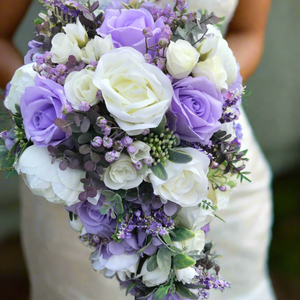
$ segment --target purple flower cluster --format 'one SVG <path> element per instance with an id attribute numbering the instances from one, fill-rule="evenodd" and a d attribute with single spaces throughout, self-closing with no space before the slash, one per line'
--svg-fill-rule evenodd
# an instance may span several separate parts
<path id="1" fill-rule="evenodd" d="M 118 238 L 122 239 L 126 239 L 132 237 L 132 232 L 136 229 L 139 231 L 144 231 L 148 235 L 156 236 L 168 234 L 170 230 L 174 229 L 174 220 L 170 217 L 166 215 L 163 211 L 155 211 L 150 215 L 145 215 L 141 210 L 137 210 L 131 213 L 129 211 L 125 216 L 119 225 Z"/>

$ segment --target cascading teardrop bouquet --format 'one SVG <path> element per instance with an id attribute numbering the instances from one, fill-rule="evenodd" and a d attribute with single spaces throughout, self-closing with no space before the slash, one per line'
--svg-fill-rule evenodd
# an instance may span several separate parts
<path id="1" fill-rule="evenodd" d="M 240 179 L 247 179 L 245 170 L 246 151 L 241 151 L 242 130 L 238 122 L 240 105 L 244 91 L 238 65 L 232 52 L 216 26 L 221 19 L 212 14 L 205 13 L 197 17 L 196 12 L 188 12 L 186 0 L 177 0 L 174 5 L 160 8 L 149 2 L 123 3 L 114 0 L 105 8 L 97 1 L 81 4 L 75 1 L 43 0 L 47 13 L 41 13 L 35 21 L 36 37 L 29 43 L 30 49 L 25 57 L 25 65 L 17 70 L 8 87 L 4 103 L 13 121 L 12 130 L 1 132 L 0 159 L 1 170 L 20 174 L 32 192 L 54 203 L 64 204 L 69 213 L 70 224 L 79 234 L 79 239 L 92 249 L 91 259 L 94 270 L 99 270 L 107 277 L 117 276 L 121 286 L 138 299 L 158 300 L 167 299 L 207 299 L 210 289 L 226 290 L 231 284 L 218 276 L 220 268 L 215 260 L 217 256 L 212 250 L 212 244 L 205 241 L 210 222 L 217 217 L 218 210 L 226 208 L 232 190 Z"/>

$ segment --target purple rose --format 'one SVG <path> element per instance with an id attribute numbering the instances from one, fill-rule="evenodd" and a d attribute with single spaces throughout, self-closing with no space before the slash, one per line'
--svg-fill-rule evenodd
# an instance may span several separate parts
<path id="1" fill-rule="evenodd" d="M 213 134 L 219 130 L 221 125 L 219 121 L 222 114 L 223 98 L 221 94 L 214 84 L 212 83 L 204 77 L 187 77 L 176 82 L 173 86 L 174 90 L 170 114 L 169 112 L 170 127 L 179 135 L 182 140 L 190 142 L 198 142 L 202 144 L 207 145 Z"/>
<path id="2" fill-rule="evenodd" d="M 49 145 L 56 146 L 67 138 L 67 134 L 54 124 L 54 120 L 57 118 L 65 118 L 61 111 L 62 106 L 68 104 L 64 92 L 64 88 L 60 85 L 48 79 L 36 76 L 35 82 L 35 86 L 26 87 L 24 94 L 22 95 L 20 104 L 26 136 L 28 140 L 31 139 L 34 144 L 39 147 L 46 147 Z"/>
<path id="3" fill-rule="evenodd" d="M 143 31 L 146 27 L 150 27 L 154 35 L 146 41 L 148 41 L 148 46 L 151 46 L 158 42 L 159 38 L 161 34 L 161 29 L 164 25 L 163 20 L 159 18 L 155 23 L 150 12 L 146 9 L 140 8 L 142 9 L 132 9 L 128 10 L 124 9 L 120 10 L 112 9 L 106 9 L 105 19 L 101 27 L 96 32 L 103 37 L 110 34 L 112 38 L 114 45 L 116 48 L 128 46 L 132 47 L 137 50 L 143 54 L 146 54 L 145 37 Z"/>
<path id="4" fill-rule="evenodd" d="M 101 196 L 97 204 L 95 205 L 87 201 L 77 203 L 71 207 L 67 207 L 66 209 L 75 213 L 80 219 L 87 232 L 93 234 L 97 234 L 103 238 L 110 238 L 114 233 L 116 226 L 116 220 L 111 218 L 109 214 L 103 215 L 100 214 L 99 209 L 102 205 L 102 201 L 105 202 L 104 196 Z"/>

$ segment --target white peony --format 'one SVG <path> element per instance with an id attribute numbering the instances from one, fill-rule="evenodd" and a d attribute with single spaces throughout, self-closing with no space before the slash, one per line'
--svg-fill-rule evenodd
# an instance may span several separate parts
<path id="1" fill-rule="evenodd" d="M 82 49 L 82 60 L 86 63 L 88 64 L 92 61 L 98 61 L 101 57 L 101 56 L 115 48 L 114 47 L 112 41 L 111 35 L 109 34 L 103 38 L 96 36 L 91 40 L 87 43 L 86 47 Z"/>
<path id="2" fill-rule="evenodd" d="M 185 152 L 193 157 L 192 161 L 186 164 L 177 164 L 167 161 L 165 168 L 169 178 L 165 181 L 160 179 L 150 172 L 148 178 L 148 180 L 152 183 L 155 194 L 161 197 L 162 201 L 170 201 L 178 204 L 182 207 L 196 206 L 203 200 L 207 193 L 208 189 L 208 179 L 206 175 L 208 171 L 208 167 L 210 162 L 209 158 L 204 154 L 192 148 L 179 148 L 175 149 Z"/>
<path id="3" fill-rule="evenodd" d="M 68 24 L 64 27 L 63 28 L 65 32 L 69 39 L 78 44 L 79 47 L 82 48 L 89 42 L 87 33 L 85 29 L 77 17 L 76 24 Z"/>
<path id="4" fill-rule="evenodd" d="M 13 77 L 12 77 L 10 90 L 4 102 L 5 107 L 11 111 L 14 115 L 17 112 L 15 106 L 16 104 L 20 105 L 20 100 L 26 88 L 30 86 L 34 86 L 35 84 L 35 78 L 38 73 L 33 70 L 33 67 L 34 63 L 30 64 L 28 64 L 23 66 L 16 70 Z"/>
<path id="5" fill-rule="evenodd" d="M 121 154 L 119 159 L 110 165 L 108 168 L 104 170 L 103 179 L 104 182 L 107 187 L 114 190 L 123 189 L 129 189 L 134 188 L 138 186 L 142 183 L 143 179 L 143 175 L 138 173 L 134 167 L 130 157 L 125 154 Z"/>
<path id="6" fill-rule="evenodd" d="M 128 47 L 121 48 L 112 50 L 101 57 L 95 72 L 93 83 L 101 90 L 108 110 L 112 115 L 120 127 L 130 135 L 137 135 L 143 132 L 145 129 L 157 127 L 162 119 L 171 102 L 173 89 L 170 81 L 164 73 L 158 68 L 145 62 L 143 55 L 135 49 Z"/>
<path id="7" fill-rule="evenodd" d="M 64 33 L 57 33 L 53 38 L 51 44 L 52 42 L 52 47 L 50 51 L 52 54 L 52 62 L 59 64 L 65 64 L 68 60 L 69 56 L 72 55 L 76 57 L 77 61 L 81 60 L 81 51 L 76 41 L 74 42 L 69 36 Z"/>
<path id="8" fill-rule="evenodd" d="M 68 168 L 64 171 L 60 170 L 58 161 L 51 163 L 52 158 L 46 148 L 41 148 L 34 145 L 26 149 L 14 167 L 20 175 L 21 174 L 26 184 L 32 192 L 34 194 L 46 198 L 49 202 L 62 203 L 69 206 L 79 202 L 78 195 L 84 190 L 83 185 L 80 181 L 80 179 L 85 178 L 85 171 L 79 170 L 75 170 Z M 88 198 L 91 203 L 97 202 L 98 198 Z"/>
<path id="9" fill-rule="evenodd" d="M 200 55 L 197 51 L 188 41 L 182 40 L 177 40 L 175 43 L 171 41 L 168 48 L 166 55 L 167 61 L 166 66 L 169 73 L 176 79 L 181 79 L 187 77 L 191 72 L 195 66 L 198 62 Z"/>
<path id="10" fill-rule="evenodd" d="M 147 265 L 149 261 L 149 259 L 148 259 L 144 262 L 140 275 L 142 276 L 142 280 L 144 284 L 148 287 L 151 287 L 159 285 L 164 283 L 167 281 L 168 277 L 158 266 L 154 271 L 150 272 L 147 269 Z"/>
<path id="11" fill-rule="evenodd" d="M 96 96 L 97 94 L 98 88 L 94 86 L 93 82 L 93 78 L 94 72 L 87 69 L 82 69 L 84 70 L 71 72 L 66 79 L 64 88 L 67 99 L 71 104 L 74 109 L 79 109 L 80 103 L 83 101 L 87 102 L 91 106 L 95 105 L 98 101 Z"/>
<path id="12" fill-rule="evenodd" d="M 138 254 L 130 254 L 124 253 L 120 255 L 113 255 L 107 259 L 103 258 L 103 255 L 99 256 L 99 250 L 97 250 L 91 254 L 90 259 L 93 263 L 93 269 L 103 271 L 103 274 L 107 277 L 112 277 L 117 272 L 121 280 L 127 276 L 131 277 L 131 274 L 136 274 L 139 263 L 140 258 Z"/>
<path id="13" fill-rule="evenodd" d="M 194 267 L 187 267 L 189 268 L 181 269 L 177 269 L 175 272 L 176 277 L 178 281 L 182 282 L 184 284 L 190 284 L 194 278 L 194 277 L 198 275 Z"/>
<path id="14" fill-rule="evenodd" d="M 178 226 L 181 226 L 186 228 L 190 230 L 193 230 L 198 229 L 204 226 L 210 222 L 214 216 L 213 214 L 213 210 L 214 209 L 210 208 L 206 210 L 200 207 L 196 206 L 192 207 L 185 207 L 180 210 L 178 214 L 178 219 L 179 223 Z"/>
<path id="15" fill-rule="evenodd" d="M 194 77 L 205 76 L 209 80 L 213 82 L 219 90 L 226 89 L 235 82 L 238 74 L 238 69 L 237 65 L 236 60 L 232 51 L 229 47 L 227 41 L 223 38 L 221 33 L 216 27 L 212 25 L 208 25 L 208 31 L 206 35 L 207 36 L 198 48 L 198 50 L 200 53 L 200 61 L 194 68 L 192 73 Z"/>
<path id="16" fill-rule="evenodd" d="M 133 154 L 129 154 L 131 158 L 132 162 L 137 163 L 137 162 L 147 158 L 150 158 L 150 150 L 151 150 L 150 146 L 149 146 L 143 142 L 139 141 L 135 141 L 131 144 L 136 148 L 137 151 Z"/>

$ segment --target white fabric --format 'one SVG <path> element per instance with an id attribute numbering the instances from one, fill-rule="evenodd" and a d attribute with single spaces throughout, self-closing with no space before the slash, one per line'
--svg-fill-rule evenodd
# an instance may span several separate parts
<path id="1" fill-rule="evenodd" d="M 252 183 L 243 182 L 235 189 L 227 209 L 219 214 L 226 222 L 225 224 L 217 219 L 213 220 L 208 238 L 216 243 L 216 250 L 224 256 L 219 261 L 222 268 L 221 275 L 232 283 L 232 288 L 223 294 L 218 291 L 211 293 L 211 300 L 229 299 L 234 300 L 275 300 L 269 280 L 266 264 L 270 235 L 272 208 L 270 185 L 271 175 L 268 165 L 254 137 L 250 126 L 244 114 L 240 119 L 244 132 L 243 147 L 249 149 L 248 156 L 250 160 L 247 168 L 252 172 L 250 176 Z M 88 260 L 91 251 L 77 240 L 77 234 L 68 223 L 68 215 L 60 205 L 49 203 L 45 200 L 30 193 L 23 184 L 22 193 L 22 240 L 31 282 L 31 300 L 109 300 L 133 299 L 133 297 L 125 297 L 124 290 L 120 291 L 118 282 L 114 279 L 107 279 L 97 272 L 93 271 L 92 267 Z M 225 28 L 229 22 L 237 5 L 237 0 L 190 0 L 190 9 L 206 8 L 226 18 Z"/>

